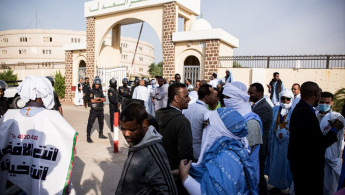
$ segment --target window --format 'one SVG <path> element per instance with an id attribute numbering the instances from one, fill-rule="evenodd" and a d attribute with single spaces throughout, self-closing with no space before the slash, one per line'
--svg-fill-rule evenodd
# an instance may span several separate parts
<path id="1" fill-rule="evenodd" d="M 43 37 L 43 41 L 46 42 L 52 42 L 52 37 Z"/>
<path id="2" fill-rule="evenodd" d="M 4 38 L 0 41 L 3 42 L 8 42 L 8 38 Z"/>
<path id="3" fill-rule="evenodd" d="M 26 54 L 26 49 L 20 49 L 19 52 L 19 54 Z"/>
<path id="4" fill-rule="evenodd" d="M 78 43 L 80 43 L 80 38 L 78 38 Z"/>
<path id="5" fill-rule="evenodd" d="M 143 68 L 139 68 L 139 71 L 142 72 L 143 72 Z"/>
<path id="6" fill-rule="evenodd" d="M 27 42 L 27 37 L 20 37 L 20 42 Z"/>
<path id="7" fill-rule="evenodd" d="M 142 61 L 143 61 L 143 57 L 139 57 L 139 60 Z"/>
<path id="8" fill-rule="evenodd" d="M 49 38 L 50 42 L 52 42 L 52 37 Z"/>
<path id="9" fill-rule="evenodd" d="M 2 54 L 5 54 L 3 55 L 7 54 L 7 50 L 2 50 Z"/>
<path id="10" fill-rule="evenodd" d="M 45 50 L 42 50 L 42 53 L 45 54 Z"/>
<path id="11" fill-rule="evenodd" d="M 72 37 L 71 40 L 72 44 L 74 40 Z"/>
<path id="12" fill-rule="evenodd" d="M 139 51 L 142 51 L 143 49 L 144 48 L 140 46 L 139 49 Z"/>

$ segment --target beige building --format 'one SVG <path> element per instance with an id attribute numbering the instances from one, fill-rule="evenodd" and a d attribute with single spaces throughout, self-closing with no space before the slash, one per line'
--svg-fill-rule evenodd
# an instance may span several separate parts
<path id="1" fill-rule="evenodd" d="M 53 29 L 26 29 L 24 30 L 12 30 L 0 31 L 0 63 L 2 68 L 11 67 L 18 75 L 18 79 L 22 79 L 27 75 L 32 75 L 43 76 L 55 74 L 56 71 L 60 70 L 62 74 L 65 74 L 65 48 L 73 47 L 78 48 L 77 52 L 80 59 L 76 65 L 76 70 L 78 70 L 80 76 L 85 77 L 86 57 L 85 51 L 86 49 L 86 31 L 61 30 Z M 116 63 L 116 67 L 121 67 L 125 69 L 127 73 L 139 75 L 148 75 L 149 65 L 155 60 L 154 55 L 154 49 L 153 45 L 144 41 L 139 42 L 133 67 L 132 62 L 137 42 L 137 38 L 121 37 L 120 46 L 120 53 L 118 57 L 111 52 L 109 48 L 111 44 L 111 33 L 104 38 L 100 61 L 97 64 L 97 68 L 113 68 Z M 77 83 L 78 73 L 73 80 Z"/>

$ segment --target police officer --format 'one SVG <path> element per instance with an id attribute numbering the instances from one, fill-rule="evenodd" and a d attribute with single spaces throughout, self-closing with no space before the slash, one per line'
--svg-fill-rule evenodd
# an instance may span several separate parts
<path id="1" fill-rule="evenodd" d="M 128 102 L 131 98 L 132 92 L 131 94 L 131 89 L 127 86 L 128 84 L 128 80 L 129 79 L 125 78 L 122 80 L 123 86 L 119 87 L 119 102 L 120 102 L 123 104 L 121 105 L 122 111 L 125 106 L 126 106 Z"/>
<path id="2" fill-rule="evenodd" d="M 117 82 L 115 78 L 112 78 L 109 82 L 110 86 L 108 90 L 109 107 L 110 113 L 110 122 L 111 132 L 113 132 L 114 118 L 114 112 L 119 112 L 119 106 L 118 95 L 117 86 Z"/>
<path id="3" fill-rule="evenodd" d="M 6 82 L 5 82 L 1 80 L 0 81 L 0 118 L 4 115 L 9 108 L 9 105 L 6 97 L 4 97 L 4 94 L 8 86 L 7 86 Z"/>
<path id="4" fill-rule="evenodd" d="M 57 94 L 55 91 L 56 90 L 53 90 L 54 98 L 54 108 L 53 106 L 52 110 L 56 110 L 57 111 L 63 116 L 63 114 L 62 107 Z M 53 77 L 49 76 L 44 77 L 46 78 L 51 82 L 53 89 L 54 87 L 55 81 Z"/>
<path id="5" fill-rule="evenodd" d="M 104 111 L 103 106 L 104 106 L 103 102 L 107 101 L 106 100 L 104 95 L 100 87 L 101 85 L 101 79 L 97 78 L 95 78 L 93 84 L 94 82 L 94 89 L 90 91 L 91 108 L 88 120 L 87 129 L 87 142 L 89 143 L 93 143 L 93 142 L 91 138 L 91 128 L 92 128 L 96 118 L 98 118 L 99 128 L 99 138 L 103 139 L 107 139 L 107 137 L 103 135 L 104 117 Z"/>
<path id="6" fill-rule="evenodd" d="M 85 77 L 85 82 L 83 84 L 83 91 L 84 105 L 86 109 L 88 105 L 91 106 L 89 105 L 90 103 L 90 89 L 89 78 L 87 77 Z"/>

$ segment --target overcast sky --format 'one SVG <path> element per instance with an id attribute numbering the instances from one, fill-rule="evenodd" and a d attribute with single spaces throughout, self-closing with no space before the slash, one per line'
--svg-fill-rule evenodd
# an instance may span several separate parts
<path id="1" fill-rule="evenodd" d="M 240 47 L 234 50 L 235 55 L 292 55 L 315 54 L 345 54 L 345 0 L 201 0 L 201 11 L 203 18 L 209 21 L 214 28 L 222 28 L 240 40 Z M 36 28 L 35 16 L 36 8 L 38 15 L 38 28 L 53 29 L 85 30 L 86 25 L 86 21 L 83 15 L 83 8 L 85 0 L 0 0 L 0 30 L 19 29 Z M 155 48 L 156 63 L 162 60 L 162 50 L 158 38 L 150 26 L 146 23 L 143 30 L 142 39 L 153 44 Z M 137 38 L 140 28 L 140 24 L 123 27 L 122 35 Z"/>

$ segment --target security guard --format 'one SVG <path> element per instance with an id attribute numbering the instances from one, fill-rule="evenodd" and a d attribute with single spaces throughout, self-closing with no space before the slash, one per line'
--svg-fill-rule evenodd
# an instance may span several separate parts
<path id="1" fill-rule="evenodd" d="M 52 110 L 56 110 L 57 111 L 63 116 L 63 114 L 62 107 L 57 94 L 55 91 L 56 90 L 53 90 L 54 98 L 54 108 L 53 106 Z M 49 76 L 46 76 L 46 78 L 51 82 L 53 89 L 54 87 L 55 81 L 53 77 Z"/>
<path id="2" fill-rule="evenodd" d="M 110 115 L 110 122 L 111 132 L 113 132 L 114 118 L 114 112 L 119 112 L 119 106 L 118 95 L 117 86 L 117 82 L 115 78 L 112 78 L 109 82 L 110 86 L 108 90 L 109 107 Z"/>
<path id="3" fill-rule="evenodd" d="M 129 79 L 125 78 L 122 80 L 123 86 L 119 87 L 119 93 L 118 98 L 119 96 L 119 102 L 122 103 L 121 107 L 122 111 L 123 109 L 127 104 L 127 103 L 131 98 L 132 95 L 131 90 L 127 85 L 128 85 L 128 80 Z"/>
<path id="4" fill-rule="evenodd" d="M 104 95 L 100 87 L 101 85 L 101 79 L 97 78 L 93 81 L 95 89 L 91 90 L 90 93 L 91 106 L 87 127 L 87 142 L 89 143 L 93 143 L 93 142 L 91 138 L 91 128 L 92 128 L 96 118 L 98 118 L 99 128 L 99 138 L 104 139 L 105 139 L 109 138 L 103 135 L 104 117 L 104 111 L 103 106 L 104 106 L 103 102 L 107 101 L 106 100 Z"/>
<path id="5" fill-rule="evenodd" d="M 9 108 L 9 105 L 6 97 L 4 97 L 4 93 L 6 90 L 8 86 L 7 86 L 6 82 L 5 82 L 1 80 L 0 81 L 0 118 L 4 115 Z"/>
<path id="6" fill-rule="evenodd" d="M 87 77 L 85 77 L 85 82 L 83 84 L 83 91 L 84 105 L 86 109 L 89 104 L 90 107 L 90 89 L 89 78 Z"/>

